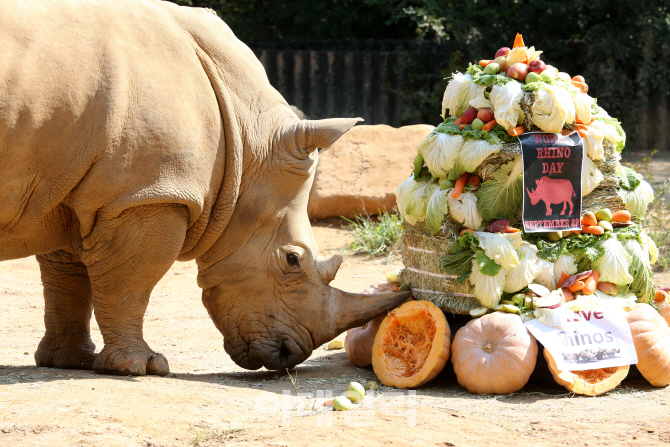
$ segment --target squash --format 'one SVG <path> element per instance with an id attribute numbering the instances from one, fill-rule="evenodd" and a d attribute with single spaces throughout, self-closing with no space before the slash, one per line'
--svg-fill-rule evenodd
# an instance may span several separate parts
<path id="1" fill-rule="evenodd" d="M 573 393 L 588 396 L 595 396 L 603 394 L 615 388 L 629 373 L 629 366 L 612 367 L 581 371 L 562 371 L 558 369 L 555 361 L 548 349 L 544 349 L 544 356 L 547 361 L 548 367 L 555 381 Z"/>
<path id="2" fill-rule="evenodd" d="M 372 358 L 372 348 L 377 331 L 388 312 L 384 312 L 362 326 L 350 329 L 345 337 L 344 346 L 347 357 L 352 365 L 359 367 L 366 367 L 371 364 Z M 389 281 L 380 281 L 374 283 L 361 293 L 373 295 L 393 292 L 393 287 L 397 284 Z"/>
<path id="3" fill-rule="evenodd" d="M 638 303 L 626 314 L 632 335 L 638 360 L 637 367 L 643 377 L 649 381 L 652 386 L 663 387 L 670 384 L 670 328 L 664 319 L 654 308 L 647 304 Z"/>
<path id="4" fill-rule="evenodd" d="M 389 313 L 380 326 L 375 338 L 372 350 L 372 360 L 373 370 L 384 385 L 402 388 L 412 388 L 421 386 L 436 377 L 446 364 L 450 354 L 451 332 L 443 312 L 429 301 L 409 301 Z"/>
<path id="5" fill-rule="evenodd" d="M 535 339 L 528 331 L 518 315 L 499 312 L 495 312 L 470 321 L 456 333 L 452 346 L 452 362 L 459 384 L 476 394 L 509 394 L 520 390 L 528 381 L 535 367 L 538 349 Z"/>

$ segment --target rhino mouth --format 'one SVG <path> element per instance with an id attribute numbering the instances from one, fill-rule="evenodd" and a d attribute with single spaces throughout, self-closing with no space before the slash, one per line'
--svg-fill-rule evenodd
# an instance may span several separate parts
<path id="1" fill-rule="evenodd" d="M 282 337 L 275 340 L 255 341 L 251 343 L 229 343 L 224 340 L 224 348 L 234 362 L 241 367 L 250 370 L 256 370 L 264 367 L 269 370 L 281 370 L 290 369 L 303 362 L 312 352 L 304 352 L 302 348 L 293 340 L 287 337 Z"/>

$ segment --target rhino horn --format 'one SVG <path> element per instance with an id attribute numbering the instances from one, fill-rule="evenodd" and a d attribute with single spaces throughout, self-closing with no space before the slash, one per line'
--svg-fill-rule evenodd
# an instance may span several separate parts
<path id="1" fill-rule="evenodd" d="M 411 297 L 411 292 L 403 292 L 373 295 L 367 294 L 357 294 L 344 292 L 335 288 L 329 287 L 330 293 L 325 309 L 327 316 L 317 327 L 313 335 L 316 347 L 331 340 L 346 330 L 356 327 L 361 326 L 380 314 L 394 308 Z"/>
<path id="2" fill-rule="evenodd" d="M 290 145 L 292 150 L 296 151 L 295 154 L 298 158 L 305 158 L 317 148 L 328 148 L 346 132 L 359 122 L 364 120 L 361 118 L 331 118 L 333 119 L 311 120 L 300 120 L 293 123 L 289 131 L 293 134 L 294 142 Z"/>

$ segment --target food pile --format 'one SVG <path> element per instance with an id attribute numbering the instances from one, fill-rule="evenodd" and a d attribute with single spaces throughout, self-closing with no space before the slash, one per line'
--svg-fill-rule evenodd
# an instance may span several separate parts
<path id="1" fill-rule="evenodd" d="M 654 190 L 636 171 L 619 163 L 626 136 L 619 122 L 596 104 L 583 77 L 561 72 L 541 60 L 542 52 L 525 46 L 519 34 L 512 48 L 501 48 L 492 60 L 483 60 L 451 78 L 443 95 L 442 114 L 444 120 L 419 146 L 412 175 L 395 189 L 398 209 L 406 223 L 403 239 L 403 260 L 406 267 L 387 283 L 412 290 L 416 299 L 348 335 L 347 356 L 358 366 L 372 365 L 383 384 L 405 388 L 419 386 L 434 377 L 449 356 L 460 384 L 475 393 L 509 394 L 524 387 L 535 367 L 539 347 L 523 323 L 534 319 L 562 331 L 572 315 L 601 306 L 616 306 L 625 310 L 635 346 L 640 373 L 656 387 L 670 384 L 670 330 L 662 314 L 670 320 L 670 306 L 666 291 L 653 289 L 651 267 L 659 254 L 654 242 L 641 227 Z M 523 232 L 523 166 L 519 137 L 528 131 L 568 135 L 578 131 L 584 146 L 582 178 L 582 211 L 580 231 Z M 629 366 L 562 372 L 546 348 L 543 352 L 555 381 L 577 394 L 598 395 L 615 388 L 628 373 Z M 614 357 L 619 353 L 611 349 L 582 349 L 562 361 L 582 363 Z M 438 308 L 447 313 L 468 314 L 475 318 L 459 330 L 450 344 L 451 332 Z M 366 342 L 363 356 L 355 348 Z"/>

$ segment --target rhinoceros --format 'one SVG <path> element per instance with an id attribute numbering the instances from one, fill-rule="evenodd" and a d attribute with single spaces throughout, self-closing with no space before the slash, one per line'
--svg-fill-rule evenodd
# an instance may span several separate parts
<path id="1" fill-rule="evenodd" d="M 0 0 L 0 261 L 37 255 L 44 287 L 46 332 L 35 353 L 37 366 L 90 369 L 102 373 L 136 375 L 169 373 L 168 361 L 143 340 L 143 318 L 152 289 L 175 261 L 196 260 L 203 302 L 216 327 L 224 336 L 224 349 L 241 368 L 289 369 L 305 360 L 315 348 L 349 328 L 358 326 L 407 299 L 407 293 L 369 295 L 345 293 L 329 286 L 342 262 L 340 255 L 322 259 L 305 211 L 320 149 L 328 147 L 360 119 L 299 120 L 282 96 L 271 86 L 259 61 L 220 18 L 205 10 L 154 0 Z M 105 345 L 97 355 L 88 330 L 93 309 Z"/>

